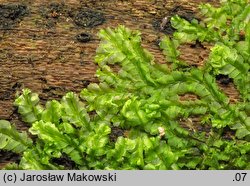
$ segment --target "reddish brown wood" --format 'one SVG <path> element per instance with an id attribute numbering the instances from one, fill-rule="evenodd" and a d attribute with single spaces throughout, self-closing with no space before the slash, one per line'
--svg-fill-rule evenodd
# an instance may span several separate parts
<path id="1" fill-rule="evenodd" d="M 152 23 L 168 15 L 173 8 L 177 6 L 183 6 L 184 12 L 188 10 L 196 13 L 199 3 L 204 2 L 210 2 L 216 4 L 217 0 L 180 0 L 176 1 L 162 0 L 78 0 L 70 0 L 64 1 L 65 5 L 62 13 L 52 12 L 46 18 L 42 16 L 41 9 L 47 7 L 51 2 L 50 0 L 0 0 L 0 4 L 20 3 L 28 6 L 30 13 L 22 19 L 19 23 L 8 30 L 0 29 L 0 119 L 6 119 L 16 124 L 18 129 L 23 130 L 27 129 L 26 125 L 22 122 L 16 113 L 13 103 L 16 92 L 25 87 L 30 89 L 35 92 L 39 93 L 43 102 L 49 99 L 59 99 L 68 91 L 73 91 L 79 93 L 82 88 L 85 87 L 88 81 L 92 82 L 96 81 L 95 75 L 96 66 L 94 62 L 95 51 L 99 42 L 97 35 L 98 31 L 102 28 L 111 27 L 115 27 L 120 24 L 124 25 L 134 30 L 140 30 L 142 34 L 143 46 L 152 52 L 158 62 L 164 62 L 165 60 L 157 44 L 157 42 L 164 34 L 153 27 Z M 81 7 L 83 7 L 103 12 L 106 20 L 104 24 L 91 28 L 81 28 L 77 27 L 71 17 L 65 13 L 70 10 L 74 12 Z M 206 50 L 201 48 L 196 50 L 192 49 L 188 44 L 180 48 L 182 52 L 181 58 L 193 64 L 202 65 L 209 52 L 209 46 Z M 76 40 L 76 35 L 83 32 L 86 32 L 92 35 L 93 39 L 86 43 L 81 43 Z M 225 89 L 228 95 L 234 100 L 238 100 L 238 95 L 233 86 Z M 53 2 L 62 3 L 63 1 L 54 0 Z"/>

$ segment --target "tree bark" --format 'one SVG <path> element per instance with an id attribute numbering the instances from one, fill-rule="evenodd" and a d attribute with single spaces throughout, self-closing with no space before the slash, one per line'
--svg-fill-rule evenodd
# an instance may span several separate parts
<path id="1" fill-rule="evenodd" d="M 160 29 L 160 24 L 163 18 L 174 13 L 180 14 L 198 19 L 197 9 L 199 4 L 207 2 L 215 4 L 217 0 L 180 0 L 176 1 L 162 0 L 80 0 L 54 1 L 46 0 L 42 1 L 38 0 L 0 0 L 0 5 L 19 4 L 27 6 L 27 12 L 6 26 L 0 24 L 0 119 L 6 119 L 16 124 L 18 129 L 23 130 L 27 130 L 26 125 L 22 122 L 13 106 L 13 102 L 15 98 L 15 94 L 23 88 L 28 88 L 39 94 L 43 104 L 46 100 L 55 99 L 60 99 L 66 92 L 71 91 L 79 93 L 81 89 L 87 86 L 89 82 L 94 82 L 98 80 L 95 77 L 96 66 L 94 63 L 95 52 L 99 42 L 97 34 L 100 29 L 108 27 L 115 27 L 118 25 L 124 25 L 133 30 L 139 30 L 142 34 L 142 44 L 147 49 L 155 56 L 156 61 L 164 63 L 165 59 L 159 48 L 158 43 L 160 39 L 164 34 Z M 78 26 L 74 17 L 78 11 L 82 8 L 103 13 L 105 20 L 103 23 L 89 28 Z M 205 49 L 200 48 L 192 49 L 188 44 L 181 48 L 182 53 L 181 58 L 192 64 L 202 65 L 203 61 L 207 58 L 209 51 L 209 46 Z M 233 85 L 224 89 L 233 101 L 238 98 L 238 94 Z M 90 34 L 90 42 L 81 42 L 76 38 L 82 33 Z M 2 10 L 0 6 L 0 16 Z"/>

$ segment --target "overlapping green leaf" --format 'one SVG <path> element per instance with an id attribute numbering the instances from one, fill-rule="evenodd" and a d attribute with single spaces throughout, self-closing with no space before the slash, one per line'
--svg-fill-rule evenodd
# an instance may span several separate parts
<path id="1" fill-rule="evenodd" d="M 88 130 L 92 129 L 89 123 L 89 115 L 87 114 L 83 103 L 79 101 L 79 99 L 77 95 L 72 92 L 69 92 L 71 93 L 67 93 L 62 99 L 62 102 L 61 102 L 63 109 L 62 119 L 73 124 L 78 127 L 83 127 L 83 126 Z"/>
<path id="2" fill-rule="evenodd" d="M 24 134 L 19 133 L 6 121 L 0 121 L 0 148 L 23 154 L 19 165 L 13 164 L 10 169 L 16 167 L 22 169 L 64 169 L 54 161 L 64 154 L 74 163 L 76 168 L 83 169 L 185 169 L 249 169 L 250 165 L 250 108 L 249 104 L 250 96 L 249 54 L 250 50 L 249 3 L 245 0 L 223 0 L 220 7 L 214 7 L 208 4 L 202 5 L 200 7 L 205 18 L 200 21 L 194 19 L 190 22 L 178 16 L 173 16 L 171 20 L 172 26 L 177 29 L 172 38 L 168 36 L 164 37 L 160 45 L 168 62 L 172 62 L 172 69 L 166 64 L 161 64 L 154 60 L 153 56 L 141 46 L 141 37 L 139 31 L 132 31 L 122 25 L 114 29 L 109 28 L 101 30 L 99 34 L 101 41 L 96 54 L 95 60 L 99 67 L 96 74 L 100 83 L 93 83 L 81 91 L 82 101 L 72 92 L 66 94 L 60 102 L 54 100 L 47 102 L 44 109 L 40 106 L 38 95 L 27 89 L 16 99 L 15 104 L 24 121 L 31 124 L 30 133 L 37 136 L 33 146 L 31 140 Z M 189 65 L 184 61 L 180 61 L 178 47 L 182 42 L 195 43 L 201 41 L 209 42 L 213 44 L 210 55 L 202 67 L 196 68 Z M 236 103 L 232 103 L 227 95 L 219 87 L 214 76 L 222 74 L 231 78 L 240 94 L 240 98 Z M 182 99 L 187 94 L 194 95 L 194 99 Z M 196 118 L 201 120 L 200 124 L 193 123 L 192 118 Z"/>
<path id="3" fill-rule="evenodd" d="M 41 114 L 43 110 L 43 109 L 39 103 L 39 98 L 37 93 L 33 93 L 28 89 L 24 89 L 22 95 L 19 96 L 15 101 L 14 105 L 18 107 L 18 111 L 22 116 L 23 121 L 28 123 L 30 124 L 41 119 Z"/>
<path id="4" fill-rule="evenodd" d="M 34 135 L 38 135 L 39 138 L 46 142 L 50 146 L 52 146 L 55 150 L 57 149 L 61 151 L 66 153 L 74 161 L 80 165 L 83 161 L 82 153 L 79 147 L 79 142 L 76 140 L 72 140 L 69 135 L 64 134 L 52 123 L 50 122 L 38 121 L 34 123 L 33 124 L 29 131 Z"/>
<path id="5" fill-rule="evenodd" d="M 15 152 L 16 153 L 22 153 L 28 148 L 32 146 L 32 140 L 28 137 L 26 133 L 24 132 L 21 133 L 16 130 L 14 126 L 12 126 L 9 122 L 4 120 L 0 120 L 0 149 L 2 149 Z"/>

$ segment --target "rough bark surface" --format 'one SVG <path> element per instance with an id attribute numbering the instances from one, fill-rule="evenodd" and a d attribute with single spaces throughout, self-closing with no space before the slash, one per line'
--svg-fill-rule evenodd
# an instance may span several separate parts
<path id="1" fill-rule="evenodd" d="M 40 97 L 43 102 L 50 99 L 59 99 L 68 91 L 80 92 L 82 88 L 87 86 L 89 82 L 97 81 L 94 75 L 95 74 L 96 66 L 93 61 L 99 41 L 97 34 L 101 28 L 114 27 L 121 24 L 135 30 L 140 30 L 142 34 L 143 46 L 149 50 L 154 55 L 156 60 L 160 62 L 165 61 L 164 57 L 161 52 L 158 45 L 159 39 L 165 34 L 160 29 L 159 25 L 163 17 L 176 13 L 188 17 L 186 18 L 198 17 L 197 8 L 199 3 L 209 2 L 216 5 L 216 0 L 127 0 L 69 0 L 65 1 L 35 0 L 0 0 L 0 14 L 2 17 L 0 23 L 0 119 L 6 119 L 16 124 L 18 129 L 23 130 L 27 129 L 25 125 L 19 117 L 13 105 L 16 92 L 25 87 L 30 89 L 35 92 L 39 93 Z M 195 65 L 202 65 L 203 61 L 207 58 L 210 46 L 202 48 L 186 45 L 181 48 L 182 53 L 181 58 Z M 92 11 L 104 16 L 92 22 L 82 23 L 77 19 L 83 15 L 79 13 L 83 10 L 92 15 Z M 221 87 L 230 97 L 232 101 L 238 100 L 238 94 L 233 85 Z M 4 158 L 2 161 L 0 155 L 0 167 L 13 158 Z M 5 6 L 19 4 L 17 11 Z M 0 154 L 5 155 L 1 150 Z M 166 32 L 171 32 L 171 30 L 166 30 Z M 194 119 L 195 123 L 199 119 Z"/>

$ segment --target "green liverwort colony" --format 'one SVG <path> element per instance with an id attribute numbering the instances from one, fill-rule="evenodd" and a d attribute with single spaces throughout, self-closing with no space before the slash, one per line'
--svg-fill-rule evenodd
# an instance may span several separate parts
<path id="1" fill-rule="evenodd" d="M 248 0 L 221 0 L 221 7 L 214 7 L 209 4 L 203 4 L 199 6 L 204 19 L 199 21 L 194 19 L 190 22 L 176 15 L 171 18 L 171 24 L 176 30 L 172 36 L 165 36 L 160 43 L 160 47 L 166 57 L 166 64 L 159 64 L 149 52 L 141 47 L 141 37 L 139 31 L 132 31 L 122 25 L 114 29 L 109 28 L 100 30 L 99 35 L 101 42 L 96 52 L 95 61 L 99 67 L 96 73 L 100 83 L 92 83 L 78 95 L 72 92 L 67 93 L 60 101 L 53 100 L 47 102 L 45 106 L 40 104 L 38 94 L 32 92 L 28 89 L 24 89 L 22 95 L 18 96 L 14 103 L 24 122 L 30 126 L 28 133 L 16 131 L 15 126 L 4 120 L 0 120 L 0 149 L 14 152 L 21 155 L 21 162 L 8 164 L 4 169 L 65 169 L 64 165 L 59 164 L 57 160 L 66 156 L 74 165 L 74 169 L 210 169 L 250 169 L 250 23 L 250 5 Z M 197 43 L 209 43 L 212 47 L 208 58 L 202 66 L 196 67 L 190 65 L 184 61 L 180 60 L 179 46 L 185 43 Z M 240 99 L 232 103 L 229 98 L 217 85 L 216 80 L 217 75 L 229 76 L 240 95 Z M 201 126 L 209 128 L 209 132 L 194 130 L 182 126 L 180 120 L 189 122 L 191 117 L 199 117 Z M 115 127 L 125 132 L 112 141 L 110 137 Z M 194 100 L 181 100 L 180 97 L 186 94 L 193 94 L 198 97 Z M 225 131 L 233 131 L 230 139 L 224 138 Z M 113 71 L 110 65 L 120 66 L 118 72 Z M 31 135 L 36 136 L 31 139 Z"/>

